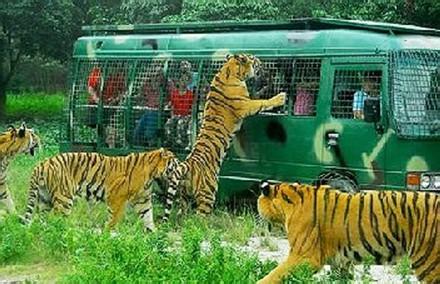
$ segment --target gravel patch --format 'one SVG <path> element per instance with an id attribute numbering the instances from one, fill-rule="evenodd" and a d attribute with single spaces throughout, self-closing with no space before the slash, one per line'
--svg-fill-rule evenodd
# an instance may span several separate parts
<path id="1" fill-rule="evenodd" d="M 251 237 L 245 246 L 239 247 L 244 251 L 251 253 L 256 253 L 259 259 L 263 261 L 267 261 L 271 260 L 279 263 L 287 257 L 290 247 L 287 239 L 272 237 Z M 394 266 L 375 265 L 371 265 L 370 274 L 372 281 L 371 283 L 392 284 L 403 283 L 399 275 L 394 274 Z M 362 283 L 360 279 L 363 271 L 363 265 L 355 265 L 354 272 L 355 270 L 355 283 Z M 330 266 L 326 265 L 317 277 L 330 270 Z M 415 276 L 411 276 L 409 280 L 412 283 L 419 283 Z"/>

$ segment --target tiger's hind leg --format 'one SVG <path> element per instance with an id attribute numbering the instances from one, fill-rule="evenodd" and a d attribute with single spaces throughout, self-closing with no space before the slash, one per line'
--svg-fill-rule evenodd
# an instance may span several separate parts
<path id="1" fill-rule="evenodd" d="M 212 193 L 206 191 L 198 194 L 196 196 L 197 207 L 196 212 L 201 215 L 204 216 L 210 215 L 212 213 L 215 201 L 215 194 L 210 194 Z"/>
<path id="2" fill-rule="evenodd" d="M 202 176 L 204 177 L 200 177 L 199 186 L 196 190 L 195 195 L 197 206 L 197 213 L 203 216 L 206 216 L 212 213 L 216 197 L 218 186 L 217 182 L 215 180 L 211 180 L 206 176 Z"/>
<path id="3" fill-rule="evenodd" d="M 153 217 L 152 191 L 151 185 L 146 185 L 142 191 L 142 192 L 137 195 L 135 200 L 131 202 L 135 211 L 139 216 L 139 218 L 143 221 L 144 225 L 144 229 L 148 231 L 155 231 L 155 227 Z"/>
<path id="4" fill-rule="evenodd" d="M 50 182 L 50 180 L 46 181 L 47 187 L 51 193 L 52 204 L 53 206 L 53 211 L 58 214 L 61 214 L 65 216 L 69 216 L 72 210 L 74 199 L 74 181 L 68 178 L 67 180 L 62 178 L 62 176 L 56 176 L 56 179 L 54 176 Z M 48 199 L 48 191 L 42 191 L 40 190 L 39 199 L 42 205 L 47 204 L 46 200 Z M 40 189 L 42 189 L 41 185 Z"/>

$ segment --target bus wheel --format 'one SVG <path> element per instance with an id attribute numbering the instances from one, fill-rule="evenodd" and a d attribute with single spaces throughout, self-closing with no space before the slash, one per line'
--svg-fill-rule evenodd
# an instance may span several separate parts
<path id="1" fill-rule="evenodd" d="M 328 185 L 336 189 L 346 192 L 352 193 L 359 192 L 359 186 L 357 182 L 353 173 L 349 171 L 335 170 L 330 170 L 332 171 L 327 171 L 320 174 L 317 179 L 316 184 L 317 186 L 324 185 Z"/>

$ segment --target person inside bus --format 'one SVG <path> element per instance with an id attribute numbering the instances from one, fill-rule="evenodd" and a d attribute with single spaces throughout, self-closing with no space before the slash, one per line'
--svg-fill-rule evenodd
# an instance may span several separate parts
<path id="1" fill-rule="evenodd" d="M 192 107 L 194 96 L 194 92 L 196 83 L 197 73 L 191 71 L 192 67 L 191 63 L 187 61 L 181 61 L 179 69 L 179 78 L 175 81 L 171 80 L 168 85 L 169 99 L 169 105 L 171 109 L 171 116 L 167 121 L 165 125 L 165 134 L 168 140 L 169 144 L 178 146 L 187 149 L 191 148 L 191 121 Z"/>
<path id="2" fill-rule="evenodd" d="M 311 82 L 307 82 L 303 80 L 297 84 L 296 93 L 294 107 L 294 115 L 303 116 L 308 116 L 313 115 L 314 107 L 314 96 L 312 92 L 312 84 Z"/>
<path id="3" fill-rule="evenodd" d="M 137 104 L 146 108 L 143 114 L 139 120 L 134 130 L 134 140 L 136 144 L 149 145 L 157 138 L 158 132 L 158 127 L 159 109 L 161 88 L 165 85 L 165 79 L 163 67 L 163 64 L 159 62 L 153 62 L 151 65 L 151 73 L 147 75 L 144 83 L 141 87 L 139 92 L 140 94 Z"/>
<path id="4" fill-rule="evenodd" d="M 106 142 L 109 147 L 115 147 L 115 142 L 116 130 L 114 125 L 116 120 L 117 111 L 114 107 L 118 105 L 126 89 L 125 74 L 121 64 L 116 65 L 116 72 L 111 73 L 104 82 L 102 93 L 99 93 L 99 87 L 102 76 L 101 70 L 96 67 L 92 69 L 88 79 L 88 86 L 89 94 L 88 103 L 96 106 L 101 98 L 104 107 L 103 118 L 104 124 L 102 128 L 105 129 Z M 98 135 L 104 135 L 103 131 L 99 129 Z M 96 113 L 95 118 L 96 120 Z M 95 126 L 96 128 L 96 121 Z"/>
<path id="5" fill-rule="evenodd" d="M 97 112 L 96 105 L 99 98 L 99 93 L 101 78 L 101 69 L 98 64 L 95 63 L 92 68 L 88 76 L 87 81 L 87 90 L 89 94 L 87 101 L 88 101 L 88 104 L 92 105 L 88 110 L 87 114 L 87 118 L 86 125 L 92 128 L 95 128 L 97 123 Z"/>
<path id="6" fill-rule="evenodd" d="M 361 88 L 353 94 L 353 99 L 352 110 L 354 119 L 364 119 L 364 103 L 366 98 L 370 96 L 378 96 L 379 92 L 378 87 L 379 89 L 378 77 L 367 76 L 362 79 Z"/>

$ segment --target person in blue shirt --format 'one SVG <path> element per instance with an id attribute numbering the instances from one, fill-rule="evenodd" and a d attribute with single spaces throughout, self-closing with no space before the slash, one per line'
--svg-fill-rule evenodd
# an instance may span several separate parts
<path id="1" fill-rule="evenodd" d="M 378 95 L 378 91 L 379 83 L 374 79 L 378 79 L 379 78 L 365 77 L 362 81 L 362 85 L 361 89 L 355 92 L 353 96 L 353 106 L 352 104 L 353 115 L 354 119 L 364 119 L 364 103 L 365 99 L 369 96 L 376 96 Z"/>

